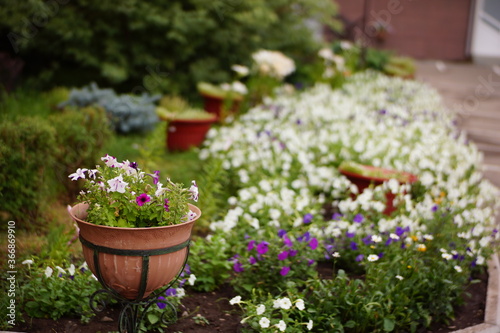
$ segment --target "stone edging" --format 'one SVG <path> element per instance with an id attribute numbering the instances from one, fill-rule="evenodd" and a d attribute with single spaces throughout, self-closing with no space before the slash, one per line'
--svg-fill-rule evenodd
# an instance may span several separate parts
<path id="1" fill-rule="evenodd" d="M 499 304 L 500 300 L 499 296 L 500 274 L 500 262 L 498 254 L 494 254 L 488 263 L 488 275 L 489 273 L 487 292 L 484 323 L 456 331 L 452 333 L 500 333 L 500 306 Z"/>

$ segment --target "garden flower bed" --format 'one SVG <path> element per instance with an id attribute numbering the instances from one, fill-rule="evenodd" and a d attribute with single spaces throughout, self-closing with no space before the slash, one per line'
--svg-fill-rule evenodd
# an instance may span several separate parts
<path id="1" fill-rule="evenodd" d="M 495 224 L 495 212 L 499 205 L 498 190 L 481 176 L 481 154 L 454 125 L 454 116 L 443 108 L 438 93 L 419 82 L 398 79 L 371 72 L 363 72 L 350 77 L 341 89 L 333 90 L 328 85 L 318 85 L 302 92 L 288 93 L 265 99 L 262 105 L 251 109 L 231 124 L 211 129 L 199 156 L 206 169 L 199 203 L 206 217 L 214 215 L 203 236 L 193 237 L 188 268 L 179 283 L 167 291 L 165 296 L 175 300 L 180 316 L 187 314 L 197 326 L 195 331 L 227 331 L 224 322 L 231 323 L 231 331 L 268 332 L 415 332 L 451 322 L 455 309 L 465 300 L 464 291 L 471 281 L 482 279 L 484 288 L 484 268 L 488 259 L 495 250 L 499 236 Z M 337 169 L 344 160 L 410 173 L 418 176 L 418 181 L 406 184 L 394 179 L 360 191 Z M 146 327 L 163 331 L 158 320 L 165 305 L 159 301 L 146 316 Z M 209 315 L 191 316 L 206 307 L 230 314 L 221 316 L 222 321 L 202 328 Z M 33 267 L 30 273 L 42 286 L 49 278 L 44 267 Z M 40 288 L 35 285 L 24 287 L 24 297 L 37 299 Z M 385 214 L 388 191 L 394 196 L 394 211 Z M 39 306 L 32 303 L 33 310 L 42 313 L 56 300 L 48 300 Z M 63 290 L 65 274 L 51 277 Z M 93 281 L 87 270 L 76 281 Z M 170 328 L 188 332 L 182 321 Z M 189 297 L 183 300 L 185 287 Z"/>
<path id="2" fill-rule="evenodd" d="M 233 285 L 240 296 L 231 302 L 242 308 L 245 326 L 258 331 L 267 328 L 290 332 L 300 332 L 312 326 L 314 331 L 413 331 L 453 316 L 453 306 L 460 303 L 463 289 L 474 271 L 485 264 L 498 238 L 494 215 L 498 192 L 481 174 L 481 154 L 454 125 L 452 114 L 443 109 L 439 96 L 433 89 L 414 81 L 404 81 L 369 72 L 354 75 L 339 91 L 320 85 L 299 94 L 277 97 L 250 111 L 231 126 L 211 130 L 207 144 L 200 154 L 202 159 L 220 163 L 234 190 L 227 199 L 228 211 L 210 225 L 213 234 L 211 242 L 224 240 L 234 269 Z M 344 159 L 418 175 L 419 181 L 410 185 L 391 180 L 382 185 L 366 189 L 354 198 L 358 190 L 336 169 Z M 316 263 L 326 261 L 334 268 L 332 279 L 320 279 L 315 268 Z M 386 190 L 396 196 L 396 211 L 389 216 L 384 215 Z"/>

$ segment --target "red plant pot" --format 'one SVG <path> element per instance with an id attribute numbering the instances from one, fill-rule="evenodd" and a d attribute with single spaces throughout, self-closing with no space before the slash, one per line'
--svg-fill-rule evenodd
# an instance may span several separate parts
<path id="1" fill-rule="evenodd" d="M 208 112 L 212 113 L 216 115 L 219 121 L 223 120 L 225 117 L 224 103 L 224 99 L 219 97 L 203 94 L 204 102 L 204 110 Z M 229 109 L 230 113 L 237 113 L 240 105 L 241 99 L 231 99 L 232 103 Z"/>
<path id="2" fill-rule="evenodd" d="M 400 175 L 404 175 L 408 180 L 405 184 L 410 184 L 415 183 L 419 178 L 415 175 L 407 172 L 403 172 L 371 166 L 364 166 L 364 168 L 371 170 L 375 170 L 380 172 L 384 174 L 384 177 L 374 177 L 362 175 L 344 170 L 340 169 L 339 171 L 345 176 L 354 184 L 357 186 L 359 194 L 361 193 L 372 184 L 376 186 L 380 185 L 389 180 L 396 174 Z M 383 213 L 386 215 L 391 215 L 395 210 L 394 202 L 395 195 L 390 191 L 386 191 L 386 208 Z M 357 195 L 352 194 L 353 200 Z"/>
<path id="3" fill-rule="evenodd" d="M 167 138 L 166 142 L 169 150 L 175 150 L 184 151 L 189 149 L 192 147 L 197 147 L 202 144 L 212 124 L 217 120 L 217 116 L 214 114 L 212 118 L 200 120 L 174 120 L 169 122 L 167 126 Z"/>

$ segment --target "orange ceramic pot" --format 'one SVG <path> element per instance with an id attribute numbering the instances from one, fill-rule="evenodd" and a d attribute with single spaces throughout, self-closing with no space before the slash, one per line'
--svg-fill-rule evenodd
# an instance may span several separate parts
<path id="1" fill-rule="evenodd" d="M 407 183 L 411 184 L 417 181 L 418 177 L 415 175 L 410 173 L 375 167 L 365 165 L 364 168 L 380 172 L 383 175 L 380 177 L 376 177 L 361 175 L 357 173 L 352 172 L 340 169 L 339 171 L 348 178 L 351 182 L 357 186 L 359 193 L 361 193 L 368 187 L 372 184 L 376 186 L 383 184 L 385 182 L 390 180 L 395 174 L 404 175 L 406 179 L 408 179 Z M 396 208 L 393 202 L 395 196 L 392 192 L 388 191 L 386 193 L 386 208 L 383 213 L 386 215 L 390 215 L 394 212 Z"/>
<path id="2" fill-rule="evenodd" d="M 201 216 L 201 211 L 195 205 L 189 205 L 191 211 L 197 214 L 196 218 L 188 222 L 170 226 L 146 228 L 128 228 L 112 227 L 97 225 L 86 222 L 88 204 L 79 203 L 70 209 L 70 215 L 77 223 L 80 229 L 80 237 L 84 256 L 89 268 L 105 288 L 114 292 L 128 300 L 141 300 L 146 298 L 154 291 L 169 284 L 180 272 L 183 267 L 188 254 L 188 247 L 194 222 Z"/>

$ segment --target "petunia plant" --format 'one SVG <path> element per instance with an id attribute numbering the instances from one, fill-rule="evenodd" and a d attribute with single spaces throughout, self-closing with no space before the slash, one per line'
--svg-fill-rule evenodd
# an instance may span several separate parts
<path id="1" fill-rule="evenodd" d="M 282 229 L 278 231 L 277 237 L 273 236 L 268 238 L 269 241 L 252 239 L 249 239 L 246 248 L 241 254 L 237 254 L 231 259 L 235 276 L 231 281 L 236 290 L 244 295 L 256 288 L 263 291 L 273 292 L 277 290 L 286 290 L 290 285 L 290 283 L 299 284 L 303 282 L 308 278 L 313 278 L 317 277 L 316 265 L 316 260 L 323 255 L 317 238 L 311 236 L 309 232 L 296 236 Z"/>
<path id="2" fill-rule="evenodd" d="M 75 181 L 81 179 L 85 180 L 84 187 L 79 196 L 78 200 L 89 205 L 87 210 L 88 214 L 86 220 L 91 223 L 114 227 L 152 227 L 174 225 L 191 220 L 197 215 L 189 209 L 188 202 L 198 200 L 198 188 L 194 180 L 189 188 L 185 188 L 180 184 L 175 184 L 168 177 L 165 184 L 160 182 L 159 171 L 148 173 L 143 172 L 136 163 L 127 161 L 119 162 L 114 157 L 107 155 L 101 158 L 105 166 L 98 166 L 94 169 L 79 169 L 68 177 Z"/>

